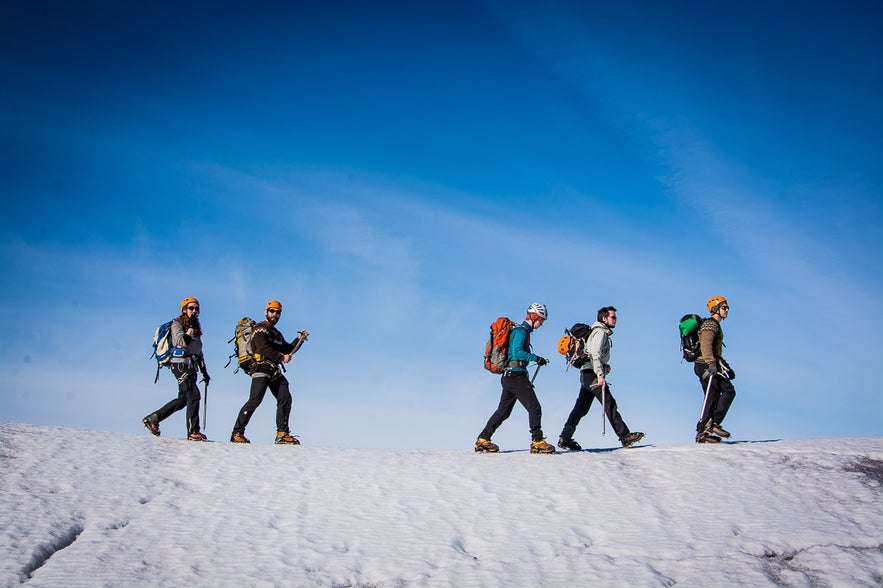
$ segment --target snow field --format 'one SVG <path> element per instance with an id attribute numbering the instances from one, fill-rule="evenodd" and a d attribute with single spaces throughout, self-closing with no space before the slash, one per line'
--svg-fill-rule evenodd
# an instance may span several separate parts
<path id="1" fill-rule="evenodd" d="M 390 450 L 190 443 L 177 439 L 0 423 L 0 586 L 130 586 L 806 586 L 879 586 L 883 580 L 883 439 L 733 442 L 718 446 L 686 445 L 534 455 L 525 450 L 478 456 L 470 450 Z"/>

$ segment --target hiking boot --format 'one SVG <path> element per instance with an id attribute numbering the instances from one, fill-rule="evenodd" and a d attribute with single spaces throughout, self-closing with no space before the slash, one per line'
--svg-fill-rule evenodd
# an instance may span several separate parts
<path id="1" fill-rule="evenodd" d="M 537 441 L 532 441 L 530 447 L 530 452 L 534 454 L 539 453 L 548 454 L 555 453 L 555 447 L 545 441 L 545 438 Z"/>
<path id="2" fill-rule="evenodd" d="M 161 434 L 159 426 L 155 419 L 154 415 L 151 415 L 142 419 L 142 424 L 149 430 L 152 435 L 159 437 Z"/>
<path id="3" fill-rule="evenodd" d="M 577 451 L 581 451 L 582 449 L 581 445 L 577 442 L 571 438 L 566 439 L 560 436 L 557 444 L 560 449 L 566 450 Z"/>
<path id="4" fill-rule="evenodd" d="M 274 442 L 275 444 L 292 445 L 299 445 L 300 443 L 298 439 L 288 433 L 283 431 L 278 431 Z"/>
<path id="5" fill-rule="evenodd" d="M 188 434 L 187 441 L 195 441 L 202 442 L 207 441 L 207 437 L 200 432 L 196 432 Z"/>
<path id="6" fill-rule="evenodd" d="M 631 446 L 639 441 L 644 438 L 644 433 L 640 432 L 633 432 L 626 435 L 620 439 L 623 448 L 627 448 Z"/>
<path id="7" fill-rule="evenodd" d="M 484 453 L 494 453 L 499 452 L 499 447 L 488 439 L 482 438 L 478 438 L 474 446 L 475 452 Z"/>
<path id="8" fill-rule="evenodd" d="M 722 438 L 728 438 L 732 435 L 718 424 L 712 424 L 710 428 L 711 433 Z"/>
<path id="9" fill-rule="evenodd" d="M 696 443 L 721 443 L 721 437 L 716 436 L 709 430 L 702 430 L 704 431 L 698 432 L 695 439 Z"/>
<path id="10" fill-rule="evenodd" d="M 244 435 L 244 434 L 237 433 L 233 433 L 231 436 L 230 441 L 234 443 L 250 443 L 250 442 Z"/>

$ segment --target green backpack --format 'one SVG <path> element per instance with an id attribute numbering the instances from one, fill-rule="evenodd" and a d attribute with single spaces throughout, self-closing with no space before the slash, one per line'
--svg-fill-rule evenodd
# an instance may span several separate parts
<path id="1" fill-rule="evenodd" d="M 679 331 L 681 344 L 682 358 L 688 362 L 695 362 L 701 355 L 698 333 L 700 324 L 705 320 L 697 314 L 687 314 L 682 317 L 679 323 Z"/>

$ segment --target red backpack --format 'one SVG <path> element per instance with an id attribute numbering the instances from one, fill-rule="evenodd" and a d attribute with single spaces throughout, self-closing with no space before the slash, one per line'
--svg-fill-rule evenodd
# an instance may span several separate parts
<path id="1" fill-rule="evenodd" d="M 508 362 L 508 352 L 509 338 L 514 325 L 512 321 L 505 317 L 500 317 L 491 324 L 490 329 L 490 336 L 486 346 L 484 358 L 484 368 L 495 374 L 502 374 Z"/>

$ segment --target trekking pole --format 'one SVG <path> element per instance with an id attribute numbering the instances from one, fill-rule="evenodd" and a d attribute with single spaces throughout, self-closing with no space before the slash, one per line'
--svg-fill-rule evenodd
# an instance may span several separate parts
<path id="1" fill-rule="evenodd" d="M 536 369 L 531 379 L 531 385 L 533 385 L 535 379 L 539 371 L 542 366 L 538 364 Z"/>

